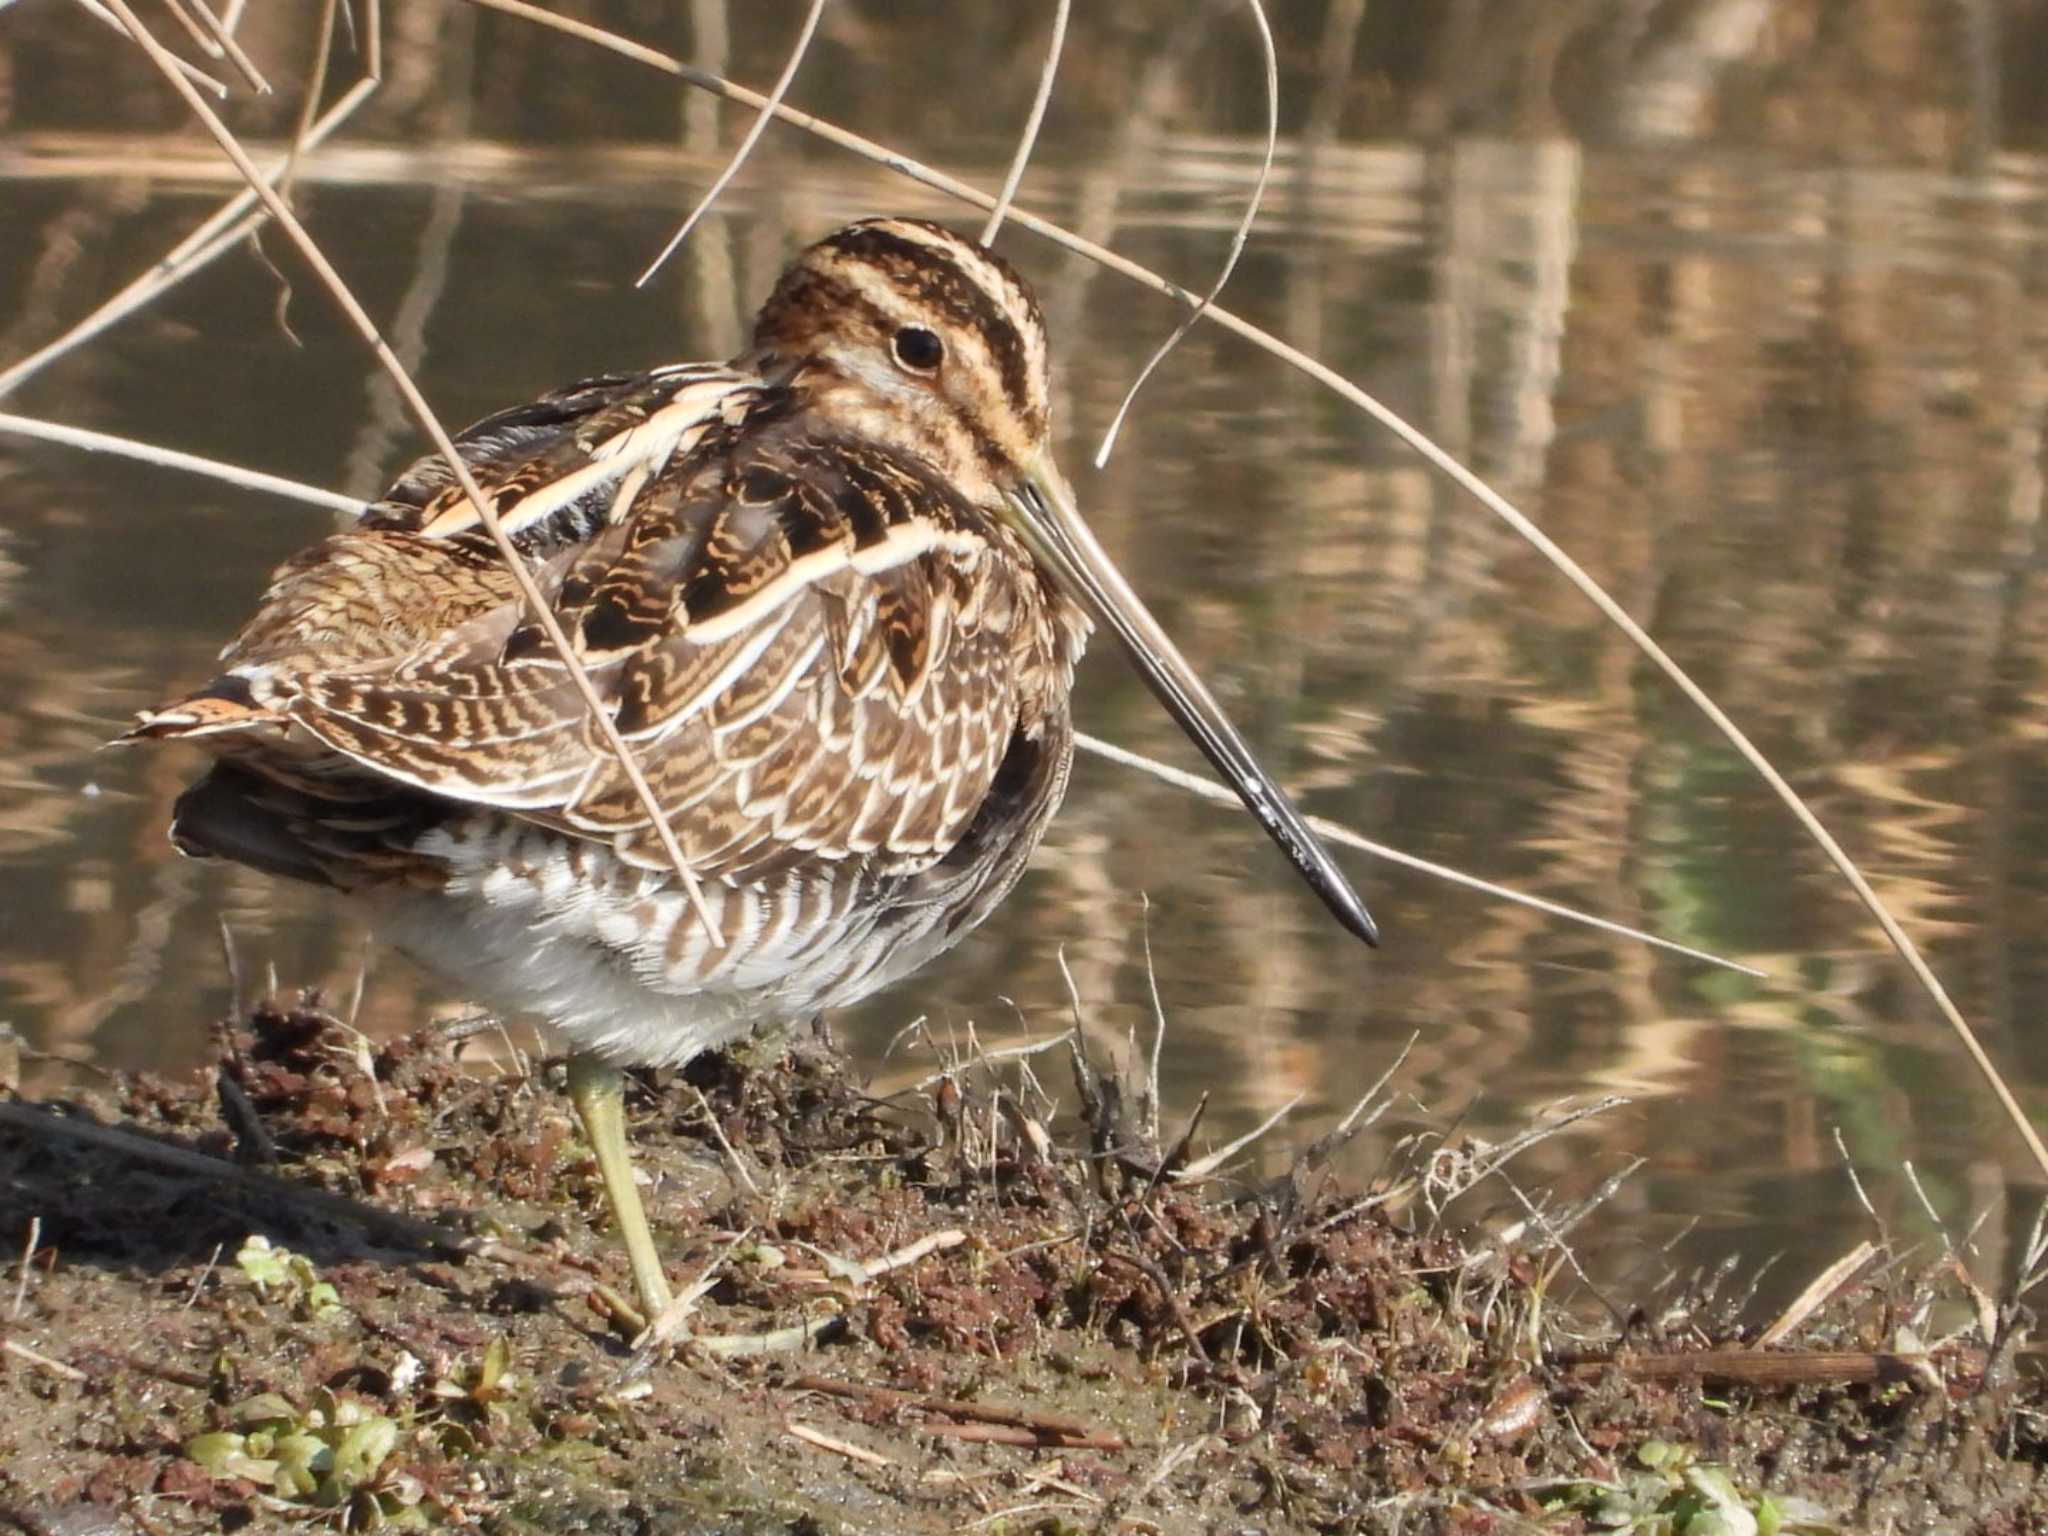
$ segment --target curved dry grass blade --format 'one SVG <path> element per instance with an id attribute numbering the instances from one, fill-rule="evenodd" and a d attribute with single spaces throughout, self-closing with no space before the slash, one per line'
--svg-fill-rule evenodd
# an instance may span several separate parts
<path id="1" fill-rule="evenodd" d="M 1071 0 L 1058 0 L 1051 37 L 1035 95 L 1003 185 L 979 238 L 979 243 L 985 247 L 993 243 L 1019 186 L 1039 134 L 1057 73 L 1071 9 Z"/>
<path id="2" fill-rule="evenodd" d="M 1152 355 L 1128 389 L 1100 443 L 1093 461 L 1098 470 L 1106 466 L 1121 430 L 1140 390 L 1167 356 L 1210 309 L 1240 260 L 1261 205 L 1277 149 L 1279 81 L 1275 44 L 1261 0 L 1245 0 L 1258 31 L 1263 57 L 1267 112 L 1266 138 L 1259 171 L 1222 267 L 1209 290 Z"/>
<path id="3" fill-rule="evenodd" d="M 827 0 L 812 0 L 804 22 L 781 73 L 735 152 L 710 188 L 657 256 L 635 281 L 634 288 L 645 287 L 687 237 L 742 167 L 776 112 L 810 46 Z"/>
<path id="4" fill-rule="evenodd" d="M 267 183 L 231 131 L 172 66 L 172 57 L 150 34 L 124 0 L 106 0 L 126 29 L 203 124 L 315 271 L 345 315 L 393 379 L 492 538 L 529 609 L 576 688 L 595 725 L 635 791 L 713 947 L 723 946 L 720 930 L 657 798 L 584 670 L 560 624 L 451 438 L 372 320 L 297 217 Z"/>
<path id="5" fill-rule="evenodd" d="M 1766 973 L 1744 964 L 1550 901 L 1505 887 L 1373 841 L 1343 825 L 1321 817 L 1308 816 L 1308 824 L 1326 840 L 1490 896 L 1757 979 L 1768 979 Z M 1075 733 L 1076 746 L 1107 761 L 1138 770 L 1221 806 L 1242 806 L 1233 791 L 1201 775 L 1188 772 L 1085 733 Z"/>
<path id="6" fill-rule="evenodd" d="M 148 269 L 63 334 L 0 371 L 0 398 L 5 396 L 47 366 L 96 337 L 227 252 L 269 216 L 258 207 L 254 191 L 240 191 Z M 381 64 L 364 75 L 315 123 L 304 139 L 303 150 L 310 151 L 330 137 L 381 84 Z M 265 178 L 274 185 L 290 165 L 288 159 L 275 165 Z M 118 19 L 108 15 L 109 23 L 119 28 Z"/>
<path id="7" fill-rule="evenodd" d="M 346 514 L 360 514 L 365 504 L 359 500 L 280 477 L 203 457 L 114 436 L 7 413 L 0 413 L 0 431 L 77 448 L 84 451 L 112 454 L 167 468 L 199 474 L 263 494 L 288 498 Z"/>

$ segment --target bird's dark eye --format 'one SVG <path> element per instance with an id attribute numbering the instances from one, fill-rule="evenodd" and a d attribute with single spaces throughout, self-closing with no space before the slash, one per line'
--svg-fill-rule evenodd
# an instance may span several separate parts
<path id="1" fill-rule="evenodd" d="M 905 326 L 894 335 L 893 348 L 895 359 L 901 366 L 914 372 L 927 373 L 934 371 L 944 359 L 944 345 L 941 338 L 932 330 L 919 326 Z"/>

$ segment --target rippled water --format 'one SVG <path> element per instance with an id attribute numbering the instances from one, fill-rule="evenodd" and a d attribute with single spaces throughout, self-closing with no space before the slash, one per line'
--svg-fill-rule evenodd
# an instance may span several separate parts
<path id="1" fill-rule="evenodd" d="M 2048 745 L 2048 606 L 2040 574 L 2048 181 L 2020 22 L 1931 0 L 1840 6 L 1701 2 L 1592 8 L 1561 32 L 1543 6 L 1280 6 L 1288 129 L 1264 219 L 1227 299 L 1407 414 L 1523 506 L 1674 651 L 1809 796 L 1914 933 L 2030 1106 L 2048 1094 L 2044 759 Z M 1978 1216 L 1991 1270 L 2039 1192 L 1983 1089 L 1841 882 L 1706 723 L 1517 538 L 1331 396 L 1213 328 L 1199 328 L 1149 386 L 1108 470 L 1085 466 L 1124 386 L 1175 316 L 1163 302 L 1015 230 L 1002 246 L 1041 286 L 1058 351 L 1063 457 L 1100 532 L 1276 770 L 1312 808 L 1417 854 L 1747 961 L 1770 976 L 1754 983 L 1351 857 L 1388 938 L 1377 956 L 1346 941 L 1248 824 L 1122 769 L 1088 759 L 1032 877 L 958 953 L 838 1026 L 887 1085 L 924 1070 L 927 1046 L 884 1047 L 915 1016 L 939 1039 L 1007 1044 L 1065 1027 L 1068 965 L 1085 1022 L 1105 1045 L 1153 1027 L 1146 944 L 1169 1027 L 1165 1089 L 1183 1114 L 1206 1092 L 1218 1139 L 1301 1097 L 1263 1167 L 1324 1128 L 1414 1038 L 1395 1109 L 1352 1160 L 1368 1170 L 1418 1127 L 1500 1140 L 1558 1099 L 1618 1091 L 1635 1101 L 1527 1155 L 1518 1182 L 1574 1199 L 1644 1159 L 1586 1239 L 1613 1275 L 1788 1248 L 1787 1288 L 1869 1230 L 1842 1174 L 1837 1131 L 1891 1227 L 1925 1229 L 1903 1160 L 1954 1229 Z M 175 752 L 99 752 L 132 711 L 196 682 L 277 561 L 324 530 L 323 515 L 194 479 L 0 437 L 0 1013 L 48 1051 L 138 1066 L 194 1061 L 229 992 L 216 929 L 225 921 L 246 969 L 349 996 L 368 957 L 364 1026 L 393 1031 L 454 1000 L 320 896 L 170 855 L 167 805 L 197 765 Z M 782 130 L 655 286 L 629 285 L 744 127 L 630 65 L 455 7 L 396 18 L 385 93 L 300 176 L 310 222 L 453 421 L 597 370 L 731 351 L 781 261 L 839 219 L 880 209 L 946 215 L 935 196 Z M 291 287 L 241 251 L 0 399 L 0 408 L 163 443 L 364 495 L 420 446 L 371 366 L 273 238 Z M 232 190 L 214 159 L 86 19 L 27 6 L 0 16 L 0 369 L 89 311 Z M 1176 27 L 1182 10 L 1083 21 L 1024 202 L 1195 286 L 1213 270 L 1258 165 L 1256 70 L 1228 10 Z M 1042 22 L 955 37 L 938 11 L 843 4 L 794 99 L 989 186 L 1029 94 Z M 766 80 L 795 23 L 701 3 L 671 36 L 626 6 L 600 20 Z M 1083 673 L 1083 728 L 1185 765 L 1194 757 L 1107 646 Z M 307 55 L 311 12 L 280 8 L 250 39 L 288 83 Z"/>

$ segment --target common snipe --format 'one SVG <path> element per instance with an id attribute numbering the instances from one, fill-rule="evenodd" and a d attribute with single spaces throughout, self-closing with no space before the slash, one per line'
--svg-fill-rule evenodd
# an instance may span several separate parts
<path id="1" fill-rule="evenodd" d="M 171 835 L 180 849 L 338 888 L 363 898 L 390 937 L 493 1007 L 544 1016 L 574 1045 L 569 1079 L 651 1317 L 669 1294 L 632 1179 L 623 1128 L 622 1065 L 681 1062 L 755 1028 L 850 1002 L 914 970 L 984 919 L 1017 879 L 1065 791 L 1073 749 L 1068 690 L 1092 620 L 1109 625 L 1157 692 L 1349 929 L 1371 940 L 1366 910 L 1089 534 L 1050 455 L 1047 344 L 1036 301 L 1009 265 L 963 237 L 929 223 L 884 218 L 849 225 L 804 252 L 760 310 L 752 347 L 728 365 L 689 364 L 592 379 L 477 423 L 458 442 L 648 776 L 721 930 L 715 945 L 691 908 L 644 812 L 444 462 L 419 461 L 355 524 L 287 562 L 203 689 L 143 718 L 126 738 L 198 740 L 218 761 L 178 802 Z"/>

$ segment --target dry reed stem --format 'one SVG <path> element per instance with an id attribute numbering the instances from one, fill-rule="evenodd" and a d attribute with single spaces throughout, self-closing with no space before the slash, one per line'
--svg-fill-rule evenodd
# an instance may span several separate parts
<path id="1" fill-rule="evenodd" d="M 412 378 L 316 242 L 274 188 L 267 184 L 230 129 L 171 65 L 171 58 L 123 0 L 109 0 L 110 7 L 170 84 L 176 89 L 285 231 L 403 394 L 406 402 L 446 462 L 499 551 L 522 596 L 584 702 L 592 722 L 621 766 L 681 882 L 713 948 L 722 947 L 722 936 L 698 882 L 653 791 L 579 661 L 558 620 L 458 450 Z"/>
<path id="2" fill-rule="evenodd" d="M 686 1341 L 689 1349 L 723 1360 L 791 1353 L 828 1342 L 846 1329 L 848 1320 L 840 1314 L 830 1314 L 759 1334 L 695 1335 Z"/>
<path id="3" fill-rule="evenodd" d="M 740 1155 L 728 1138 L 714 1110 L 702 1090 L 688 1084 L 708 1125 L 722 1152 L 732 1181 L 757 1199 L 762 1197 L 762 1192 Z"/>
<path id="4" fill-rule="evenodd" d="M 867 1276 L 871 1279 L 911 1265 L 935 1252 L 945 1251 L 963 1244 L 967 1241 L 967 1233 L 962 1229 L 955 1227 L 932 1233 L 861 1266 Z"/>
<path id="5" fill-rule="evenodd" d="M 1141 891 L 1141 943 L 1154 1030 L 1148 1058 L 1143 1102 L 1140 1107 L 1142 1133 L 1156 1145 L 1160 1132 L 1160 1117 L 1163 1094 L 1161 1086 L 1161 1067 L 1168 1022 L 1159 986 L 1150 933 L 1150 896 Z M 1130 1038 L 1135 1042 L 1135 1024 Z"/>
<path id="6" fill-rule="evenodd" d="M 19 1321 L 25 1311 L 32 1265 L 40 1244 L 42 1221 L 41 1215 L 33 1215 L 29 1221 L 22 1251 L 18 1264 L 18 1275 L 10 1317 L 11 1321 Z"/>
<path id="7" fill-rule="evenodd" d="M 645 1371 L 661 1348 L 677 1337 L 704 1297 L 718 1285 L 730 1256 L 753 1235 L 750 1229 L 736 1234 L 709 1262 L 694 1282 L 678 1291 L 658 1315 L 650 1319 L 642 1337 L 634 1341 L 636 1352 L 625 1373 L 629 1378 Z"/>
<path id="8" fill-rule="evenodd" d="M 1879 1251 L 1876 1245 L 1866 1240 L 1825 1268 L 1756 1339 L 1755 1347 L 1760 1350 L 1779 1344 L 1799 1328 L 1845 1284 L 1866 1266 Z"/>
<path id="9" fill-rule="evenodd" d="M 1227 310 L 1211 304 L 1203 316 L 1325 386 L 1391 432 L 1524 539 L 1675 685 L 1752 768 L 1845 880 L 1944 1019 L 2044 1175 L 2048 1175 L 2048 1149 L 1973 1030 L 1917 948 L 1852 859 L 1786 779 L 1700 685 L 1569 554 L 1514 505 L 1417 428 L 1336 371 Z M 724 98 L 759 107 L 761 97 L 649 47 L 519 0 L 468 0 L 472 4 L 533 21 L 657 69 Z M 774 115 L 833 144 L 973 206 L 992 210 L 995 200 L 967 184 L 812 115 L 782 105 Z M 1010 219 L 1069 251 L 1183 304 L 1199 304 L 1192 294 L 1134 262 L 1032 214 L 1013 209 Z"/>
<path id="10" fill-rule="evenodd" d="M 247 84 L 260 95 L 272 94 L 272 87 L 232 34 L 212 12 L 203 0 L 166 0 L 167 7 L 190 30 L 197 45 L 212 58 L 224 58 L 240 73 Z"/>
<path id="11" fill-rule="evenodd" d="M 1328 841 L 1492 897 L 1662 949 L 1668 952 L 1759 979 L 1767 979 L 1767 972 L 1699 949 L 1476 877 L 1371 840 L 1342 824 L 1314 815 L 1306 817 L 1309 826 Z M 1232 791 L 1206 776 L 1177 768 L 1082 732 L 1076 732 L 1076 746 L 1096 757 L 1140 771 L 1218 805 L 1242 809 L 1242 803 Z"/>
<path id="12" fill-rule="evenodd" d="M 338 0 L 323 0 L 317 25 L 314 59 L 282 172 L 276 183 L 280 196 L 289 201 L 292 196 L 297 172 L 317 111 L 319 101 L 324 92 L 331 63 L 333 38 L 338 18 Z"/>
<path id="13" fill-rule="evenodd" d="M 923 1092 L 946 1080 L 957 1078 L 967 1069 L 992 1066 L 1003 1061 L 1030 1057 L 1059 1047 L 1073 1038 L 1073 1030 L 1067 1030 L 1046 1040 L 977 1052 L 970 1058 L 955 1058 L 946 1066 L 910 1085 L 910 1092 Z M 921 1020 L 907 1028 L 918 1028 Z"/>
<path id="14" fill-rule="evenodd" d="M 35 1350 L 12 1339 L 0 1340 L 0 1350 L 36 1368 L 68 1381 L 82 1382 L 88 1379 L 87 1373 Z"/>
<path id="15" fill-rule="evenodd" d="M 1254 1128 L 1221 1147 L 1182 1167 L 1171 1171 L 1168 1176 L 1177 1182 L 1197 1182 L 1217 1172 L 1227 1161 L 1278 1126 L 1306 1097 L 1306 1093 L 1297 1093 Z"/>
<path id="16" fill-rule="evenodd" d="M 225 99 L 229 93 L 227 85 L 223 81 L 178 58 L 175 63 L 177 69 L 188 78 L 213 92 L 218 98 Z M 96 0 L 77 0 L 78 5 L 89 14 L 100 20 L 118 32 L 123 30 L 119 19 Z"/>
<path id="17" fill-rule="evenodd" d="M 774 86 L 728 162 L 668 242 L 634 282 L 634 288 L 644 287 L 669 259 L 742 168 L 786 95 L 813 39 L 827 0 L 811 0 L 805 20 Z"/>
<path id="18" fill-rule="evenodd" d="M 1030 1434 L 1036 1443 L 1059 1442 L 1075 1448 L 1122 1449 L 1126 1443 L 1122 1435 L 1068 1415 L 974 1400 L 948 1398 L 806 1373 L 785 1383 L 790 1389 L 867 1402 L 898 1412 L 908 1410 L 941 1415 L 973 1425 Z M 958 1434 L 962 1426 L 946 1426 L 927 1423 L 917 1426 L 925 1432 Z"/>
<path id="19" fill-rule="evenodd" d="M 1933 1393 L 1944 1389 L 1934 1359 L 1926 1352 L 1812 1351 L 1791 1352 L 1738 1349 L 1706 1349 L 1691 1353 L 1617 1354 L 1574 1358 L 1561 1363 L 1568 1379 L 1595 1382 L 1612 1371 L 1631 1381 L 1664 1383 L 1711 1382 L 1748 1386 L 1762 1389 L 1876 1383 L 1909 1383 Z M 1976 1363 L 1967 1353 L 1959 1357 L 1965 1368 Z"/>
<path id="20" fill-rule="evenodd" d="M 877 1466 L 894 1466 L 895 1462 L 891 1458 L 793 1420 L 785 1422 L 785 1430 L 791 1436 L 813 1446 L 868 1465 Z"/>
<path id="21" fill-rule="evenodd" d="M 357 499 L 258 471 L 130 439 L 0 411 L 0 431 L 56 443 L 89 452 L 106 453 L 162 467 L 190 472 L 268 495 L 296 500 L 350 515 L 359 515 L 366 505 Z"/>
<path id="22" fill-rule="evenodd" d="M 992 245 L 1018 189 L 1039 135 L 1060 62 L 1071 9 L 1071 0 L 1057 0 L 1052 31 L 1033 101 L 1022 129 L 1007 174 L 979 238 L 979 243 L 985 247 Z"/>
<path id="23" fill-rule="evenodd" d="M 1279 80 L 1275 44 L 1261 0 L 1245 0 L 1257 30 L 1263 59 L 1266 108 L 1266 132 L 1261 161 L 1246 207 L 1235 230 L 1224 263 L 1209 289 L 1149 358 L 1127 390 L 1100 442 L 1093 462 L 1098 471 L 1106 466 L 1122 428 L 1143 385 L 1211 307 L 1231 276 L 1244 251 L 1263 200 L 1277 148 L 1279 121 Z"/>

